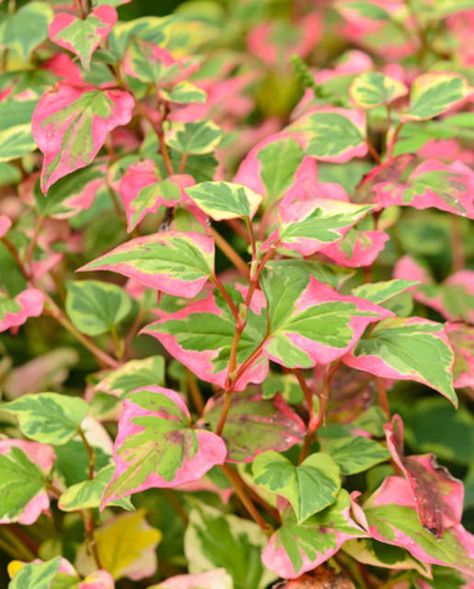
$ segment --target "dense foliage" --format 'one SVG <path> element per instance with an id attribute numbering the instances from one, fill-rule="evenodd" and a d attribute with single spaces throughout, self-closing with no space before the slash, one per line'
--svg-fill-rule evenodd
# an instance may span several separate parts
<path id="1" fill-rule="evenodd" d="M 202 0 L 184 2 L 173 15 L 126 20 L 127 0 L 4 1 L 0 8 L 0 355 L 0 517 L 1 585 L 13 589 L 284 589 L 457 589 L 474 587 L 474 538 L 468 531 L 474 505 L 474 427 L 468 403 L 474 399 L 474 209 L 474 115 L 472 111 L 474 1 L 470 0 Z"/>

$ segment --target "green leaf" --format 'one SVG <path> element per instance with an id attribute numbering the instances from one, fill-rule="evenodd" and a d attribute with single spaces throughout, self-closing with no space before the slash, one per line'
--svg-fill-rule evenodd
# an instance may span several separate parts
<path id="1" fill-rule="evenodd" d="M 262 197 L 250 189 L 245 186 L 228 182 L 204 182 L 188 188 L 185 191 L 198 207 L 213 219 L 217 221 L 244 217 L 253 218 L 259 207 L 262 201 Z"/>
<path id="2" fill-rule="evenodd" d="M 334 461 L 340 467 L 342 475 L 350 475 L 360 473 L 390 458 L 390 455 L 384 446 L 372 439 L 361 436 L 349 437 L 327 439 L 322 442 L 322 448 Z"/>
<path id="3" fill-rule="evenodd" d="M 175 85 L 170 92 L 166 92 L 162 89 L 161 92 L 168 101 L 180 104 L 201 103 L 205 103 L 207 98 L 206 92 L 194 84 L 187 81 L 182 81 Z"/>
<path id="4" fill-rule="evenodd" d="M 135 389 L 152 385 L 163 385 L 165 377 L 165 364 L 163 356 L 150 356 L 148 358 L 128 361 L 119 368 L 108 373 L 94 388 L 97 391 L 116 395 L 123 396 Z"/>
<path id="5" fill-rule="evenodd" d="M 172 295 L 192 298 L 198 294 L 214 271 L 214 243 L 211 238 L 200 234 L 167 231 L 136 238 L 124 243 L 116 248 L 82 267 L 79 271 L 110 270 L 136 280 L 145 286 L 160 290 Z"/>
<path id="6" fill-rule="evenodd" d="M 114 475 L 103 496 L 102 505 L 131 495 L 150 488 L 161 488 L 174 487 L 198 480 L 215 465 L 223 463 L 226 455 L 225 445 L 221 438 L 215 434 L 199 427 L 193 427 L 189 411 L 180 395 L 175 391 L 156 386 L 151 386 L 146 389 L 131 392 L 124 403 L 120 417 L 118 434 L 114 446 L 114 456 L 115 470 Z"/>
<path id="7" fill-rule="evenodd" d="M 92 280 L 70 282 L 67 286 L 66 305 L 67 313 L 74 325 L 82 332 L 88 335 L 95 336 L 103 334 L 112 330 L 127 316 L 131 309 L 131 300 L 123 288 L 113 284 Z"/>
<path id="8" fill-rule="evenodd" d="M 298 523 L 292 509 L 287 509 L 282 515 L 282 525 L 271 537 L 262 555 L 263 562 L 280 576 L 286 578 L 295 578 L 307 571 L 312 570 L 326 561 L 338 551 L 345 541 L 367 535 L 350 517 L 350 500 L 348 492 L 342 489 L 339 494 L 335 503 L 329 507 L 313 516 L 301 524 Z"/>
<path id="9" fill-rule="evenodd" d="M 393 101 L 405 95 L 408 91 L 405 85 L 394 78 L 378 72 L 365 72 L 355 77 L 350 87 L 349 92 L 352 99 L 357 106 L 364 109 L 369 109 L 389 104 Z"/>
<path id="10" fill-rule="evenodd" d="M 362 334 L 368 324 L 389 313 L 367 301 L 353 297 L 341 295 L 329 287 L 319 282 L 312 277 L 295 271 L 290 271 L 282 265 L 268 267 L 263 278 L 263 287 L 268 306 L 269 322 L 268 338 L 265 349 L 271 360 L 290 368 L 309 368 L 317 364 L 325 364 L 343 356 L 352 346 Z"/>
<path id="11" fill-rule="evenodd" d="M 225 515 L 216 509 L 206 505 L 202 504 L 192 510 L 189 516 L 189 524 L 185 534 L 184 549 L 190 573 L 198 573 L 214 568 L 224 568 L 234 579 L 234 589 L 265 589 L 276 577 L 265 568 L 261 561 L 261 551 L 266 543 L 266 535 L 254 522 L 242 519 L 233 515 Z"/>
<path id="12" fill-rule="evenodd" d="M 364 284 L 351 290 L 353 294 L 358 297 L 369 300 L 374 303 L 379 304 L 383 303 L 402 293 L 412 286 L 419 284 L 420 282 L 401 279 L 395 279 L 387 281 Z"/>
<path id="13" fill-rule="evenodd" d="M 0 101 L 0 162 L 4 162 L 21 157 L 32 152 L 36 147 L 31 131 L 31 121 L 32 115 L 38 100 L 31 100 L 19 101 L 8 97 L 7 99 Z"/>
<path id="14" fill-rule="evenodd" d="M 0 503 L 0 520 L 12 520 L 20 515 L 31 500 L 45 489 L 45 475 L 26 455 L 23 451 L 13 446 L 8 453 L 0 455 L 0 492 L 2 499 Z"/>
<path id="15" fill-rule="evenodd" d="M 49 189 L 47 196 L 42 193 L 38 184 L 36 184 L 34 192 L 38 211 L 42 216 L 60 219 L 70 218 L 79 212 L 92 206 L 92 202 L 96 194 L 99 189 L 106 186 L 104 178 L 105 171 L 104 167 L 91 165 L 87 167 L 61 179 Z"/>
<path id="16" fill-rule="evenodd" d="M 360 340 L 354 351 L 345 358 L 345 363 L 354 368 L 368 372 L 384 378 L 404 380 L 411 380 L 422 383 L 438 391 L 457 406 L 457 397 L 453 387 L 452 369 L 454 360 L 454 356 L 442 324 L 415 317 L 411 318 L 390 318 L 382 321 L 364 338 Z"/>
<path id="17" fill-rule="evenodd" d="M 92 480 L 87 480 L 71 486 L 63 493 L 59 499 L 58 506 L 62 511 L 69 512 L 100 507 L 101 498 L 107 485 L 112 477 L 115 468 L 112 464 L 103 468 L 97 472 Z M 124 498 L 112 503 L 109 505 L 120 507 L 127 510 L 133 510 L 133 506 L 128 498 Z"/>
<path id="18" fill-rule="evenodd" d="M 24 395 L 15 400 L 4 405 L 3 408 L 13 413 L 18 417 L 20 429 L 24 435 L 36 441 L 58 445 L 63 445 L 76 435 L 78 429 L 88 412 L 88 404 L 82 399 L 50 392 Z"/>
<path id="19" fill-rule="evenodd" d="M 178 124 L 180 123 L 173 124 L 172 130 L 166 135 L 166 141 L 171 148 L 182 154 L 202 155 L 212 153 L 218 146 L 222 138 L 223 134 L 220 128 L 216 124 L 209 121 L 201 121 L 192 123 Z"/>
<path id="20" fill-rule="evenodd" d="M 53 11 L 50 5 L 45 2 L 37 2 L 33 1 L 24 5 L 14 14 L 7 17 L 6 21 L 3 22 L 0 31 L 0 38 L 3 45 L 19 54 L 23 59 L 27 58 L 31 51 L 41 43 L 48 38 L 48 25 L 53 16 Z"/>
<path id="21" fill-rule="evenodd" d="M 413 83 L 410 95 L 410 104 L 407 117 L 411 119 L 421 120 L 433 118 L 445 112 L 462 100 L 468 95 L 469 89 L 467 81 L 462 77 L 456 74 L 435 72 L 420 75 L 416 78 Z"/>
<path id="22" fill-rule="evenodd" d="M 339 468 L 329 455 L 322 453 L 313 454 L 296 467 L 288 459 L 276 452 L 271 451 L 260 454 L 254 461 L 252 467 L 255 483 L 275 494 L 285 497 L 291 504 L 295 512 L 298 524 L 300 524 L 316 513 L 335 503 L 341 487 L 340 473 Z"/>
<path id="23" fill-rule="evenodd" d="M 81 64 L 84 69 L 89 70 L 92 54 L 107 37 L 112 29 L 117 20 L 117 14 L 115 10 L 109 6 L 103 6 L 98 8 L 94 8 L 85 18 L 79 18 L 66 13 L 60 13 L 56 15 L 49 29 L 49 36 L 51 41 L 64 48 L 69 50 L 79 57 Z"/>
<path id="24" fill-rule="evenodd" d="M 339 109 L 339 112 L 315 112 L 294 123 L 292 128 L 303 133 L 307 142 L 306 153 L 318 159 L 336 163 L 344 163 L 355 157 L 361 157 L 365 155 L 367 150 L 364 135 L 364 121 L 356 118 L 352 112 Z"/>
<path id="25" fill-rule="evenodd" d="M 43 563 L 31 563 L 27 564 L 17 573 L 9 584 L 7 589 L 52 589 L 52 583 L 59 569 L 61 562 L 61 557 L 59 556 L 51 560 Z"/>
<path id="26" fill-rule="evenodd" d="M 359 562 L 373 566 L 391 569 L 406 570 L 415 570 L 425 576 L 430 574 L 430 568 L 429 566 L 411 556 L 407 551 L 399 547 L 386 544 L 370 539 L 361 538 L 356 540 L 350 540 L 344 544 L 343 551 Z"/>
<path id="27" fill-rule="evenodd" d="M 265 205 L 267 206 L 279 199 L 290 186 L 294 178 L 296 171 L 302 160 L 304 153 L 300 145 L 294 139 L 282 139 L 268 144 L 259 152 L 257 157 L 260 161 L 260 174 L 266 189 L 266 193 Z"/>

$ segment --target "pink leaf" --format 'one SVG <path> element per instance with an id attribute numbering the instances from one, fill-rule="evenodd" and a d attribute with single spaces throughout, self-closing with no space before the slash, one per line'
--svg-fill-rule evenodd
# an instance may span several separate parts
<path id="1" fill-rule="evenodd" d="M 269 308 L 270 322 L 269 336 L 265 345 L 265 351 L 271 360 L 289 368 L 309 368 L 319 364 L 327 364 L 341 357 L 354 347 L 369 324 L 391 316 L 391 311 L 358 297 L 342 295 L 330 287 L 318 281 L 312 276 L 307 281 L 301 281 L 284 267 L 270 271 L 264 287 Z M 286 311 L 282 318 L 282 310 Z"/>
<path id="2" fill-rule="evenodd" d="M 119 184 L 119 193 L 127 215 L 127 231 L 132 231 L 145 217 L 149 213 L 155 213 L 160 206 L 173 207 L 185 203 L 191 208 L 195 209 L 184 191 L 185 188 L 194 184 L 192 176 L 181 174 L 169 176 L 166 180 L 161 181 L 156 164 L 150 159 L 130 165 Z"/>
<path id="3" fill-rule="evenodd" d="M 361 231 L 354 229 L 347 233 L 343 239 L 335 243 L 326 246 L 319 252 L 326 256 L 338 265 L 353 268 L 371 266 L 383 250 L 390 236 L 385 232 L 380 230 L 370 231 Z"/>
<path id="4" fill-rule="evenodd" d="M 431 454 L 416 456 L 405 456 L 403 446 L 403 423 L 399 415 L 394 415 L 391 421 L 384 426 L 387 440 L 387 445 L 394 461 L 410 485 L 415 505 L 421 524 L 439 538 L 446 528 L 460 524 L 462 515 L 464 492 L 462 482 L 452 477 L 447 469 L 438 465 L 435 456 Z"/>
<path id="5" fill-rule="evenodd" d="M 115 587 L 114 581 L 112 576 L 108 572 L 104 570 L 99 570 L 89 575 L 82 581 L 78 584 L 78 589 L 114 589 Z"/>
<path id="6" fill-rule="evenodd" d="M 130 240 L 104 255 L 80 268 L 79 271 L 107 270 L 121 274 L 137 281 L 145 286 L 161 290 L 171 295 L 192 298 L 198 294 L 208 280 L 212 276 L 214 264 L 214 243 L 212 238 L 195 233 L 182 233 L 171 231 L 165 231 Z"/>
<path id="7" fill-rule="evenodd" d="M 94 9 L 84 20 L 67 13 L 57 13 L 49 27 L 49 37 L 51 41 L 75 54 L 80 60 L 82 65 L 85 69 L 89 69 L 92 55 L 99 46 L 108 36 L 117 20 L 118 16 L 116 10 L 111 6 L 105 4 Z"/>
<path id="8" fill-rule="evenodd" d="M 99 90 L 91 86 L 78 87 L 66 84 L 60 84 L 43 95 L 35 109 L 32 120 L 32 132 L 37 145 L 44 155 L 41 179 L 43 193 L 60 178 L 91 163 L 97 155 L 108 135 L 115 128 L 130 122 L 134 105 L 134 100 L 131 95 L 124 91 L 115 89 Z"/>
<path id="9" fill-rule="evenodd" d="M 5 455 L 9 455 L 13 448 L 17 448 L 35 465 L 46 475 L 50 473 L 55 460 L 55 452 L 51 446 L 29 441 L 10 439 L 0 440 L 0 456 Z M 38 491 L 16 515 L 12 515 L 0 518 L 0 524 L 12 523 L 17 522 L 23 525 L 30 525 L 34 523 L 42 513 L 49 509 L 49 498 L 47 492 L 39 482 L 38 487 Z M 6 483 L 8 481 L 1 481 Z"/>
<path id="10" fill-rule="evenodd" d="M 163 313 L 160 320 L 147 326 L 142 332 L 155 337 L 171 355 L 197 375 L 201 379 L 223 387 L 226 381 L 230 351 L 235 329 L 235 321 L 225 302 L 219 294 L 213 293 L 203 300 L 193 302 L 177 312 L 168 314 Z M 237 355 L 238 363 L 242 363 L 252 354 L 257 352 L 266 329 L 265 312 L 261 305 L 248 310 L 247 324 L 238 347 Z M 268 373 L 268 362 L 262 351 L 256 357 L 253 365 L 237 380 L 235 390 L 242 390 L 250 383 L 261 383 Z M 237 307 L 243 300 L 242 293 L 232 292 Z M 256 294 L 253 299 L 258 300 Z"/>
<path id="11" fill-rule="evenodd" d="M 390 476 L 384 480 L 382 484 L 363 506 L 365 515 L 367 519 L 369 532 L 372 538 L 381 542 L 401 547 L 407 550 L 412 556 L 425 563 L 451 567 L 469 575 L 474 575 L 474 537 L 470 534 L 459 524 L 446 529 L 441 537 L 437 538 L 423 527 L 419 521 L 416 511 L 416 507 L 410 483 L 402 477 Z"/>
<path id="12" fill-rule="evenodd" d="M 451 322 L 446 324 L 445 328 L 450 342 L 455 354 L 454 377 L 454 386 L 457 388 L 469 387 L 474 389 L 474 326 L 467 325 L 463 323 L 453 323 Z"/>
<path id="13" fill-rule="evenodd" d="M 44 296 L 42 292 L 34 288 L 30 288 L 21 292 L 13 299 L 8 298 L 0 294 L 0 332 L 5 331 L 13 327 L 17 327 L 25 323 L 29 317 L 36 317 L 40 316 L 43 310 L 44 302 Z"/>
<path id="14" fill-rule="evenodd" d="M 410 380 L 421 383 L 438 391 L 457 406 L 457 398 L 452 385 L 452 368 L 454 361 L 454 356 L 442 324 L 416 317 L 408 318 L 391 318 L 381 321 L 372 331 L 359 341 L 357 347 L 344 357 L 344 363 L 353 368 L 365 371 L 383 378 L 399 380 Z"/>
<path id="15" fill-rule="evenodd" d="M 374 184 L 375 202 L 384 207 L 395 205 L 410 206 L 418 209 L 435 208 L 458 215 L 474 219 L 474 172 L 467 166 L 461 162 L 456 162 L 447 165 L 438 160 L 427 160 L 413 170 L 405 182 L 388 180 Z"/>
<path id="16" fill-rule="evenodd" d="M 4 237 L 5 235 L 9 230 L 12 224 L 10 218 L 5 215 L 0 215 L 0 239 Z"/>
<path id="17" fill-rule="evenodd" d="M 282 526 L 271 537 L 262 554 L 262 561 L 271 570 L 281 577 L 288 579 L 296 578 L 305 572 L 314 569 L 336 554 L 344 543 L 348 540 L 367 536 L 365 531 L 352 519 L 350 512 L 350 502 L 347 492 L 343 490 L 340 493 L 336 504 L 310 518 L 300 525 L 296 525 L 296 520 L 290 509 L 284 512 L 282 518 Z"/>
<path id="18" fill-rule="evenodd" d="M 174 487 L 201 479 L 213 466 L 224 463 L 226 452 L 225 444 L 220 437 L 206 430 L 192 427 L 190 413 L 180 395 L 172 390 L 156 386 L 151 386 L 131 392 L 124 403 L 119 422 L 118 434 L 114 444 L 114 452 L 115 472 L 104 494 L 103 504 L 122 498 L 149 488 L 165 488 Z"/>

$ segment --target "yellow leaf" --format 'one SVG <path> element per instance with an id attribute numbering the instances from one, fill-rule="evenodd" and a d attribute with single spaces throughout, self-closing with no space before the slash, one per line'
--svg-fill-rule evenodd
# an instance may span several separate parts
<path id="1" fill-rule="evenodd" d="M 8 574 L 11 579 L 24 567 L 26 563 L 16 560 L 14 560 L 9 563 L 7 567 Z"/>
<path id="2" fill-rule="evenodd" d="M 159 530 L 153 528 L 146 522 L 144 509 L 121 515 L 115 518 L 110 522 L 98 529 L 95 534 L 96 546 L 102 568 L 107 571 L 116 579 L 126 576 L 136 580 L 153 574 L 157 565 L 155 549 L 162 536 Z"/>

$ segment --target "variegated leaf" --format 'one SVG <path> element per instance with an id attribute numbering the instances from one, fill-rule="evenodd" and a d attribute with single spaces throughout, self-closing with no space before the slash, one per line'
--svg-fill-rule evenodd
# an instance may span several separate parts
<path id="1" fill-rule="evenodd" d="M 74 171 L 87 166 L 93 161 L 111 131 L 118 126 L 127 124 L 131 121 L 134 100 L 130 94 L 121 90 L 113 89 L 100 90 L 89 86 L 78 87 L 65 84 L 60 84 L 42 96 L 33 114 L 32 125 L 33 138 L 44 155 L 41 179 L 41 189 L 46 193 L 50 186 L 63 177 Z"/>
<path id="2" fill-rule="evenodd" d="M 198 294 L 213 273 L 214 265 L 214 243 L 211 238 L 195 233 L 182 233 L 170 231 L 166 231 L 130 240 L 104 255 L 80 268 L 80 271 L 109 270 L 134 279 L 145 286 L 161 290 L 172 295 L 192 298 Z"/>

